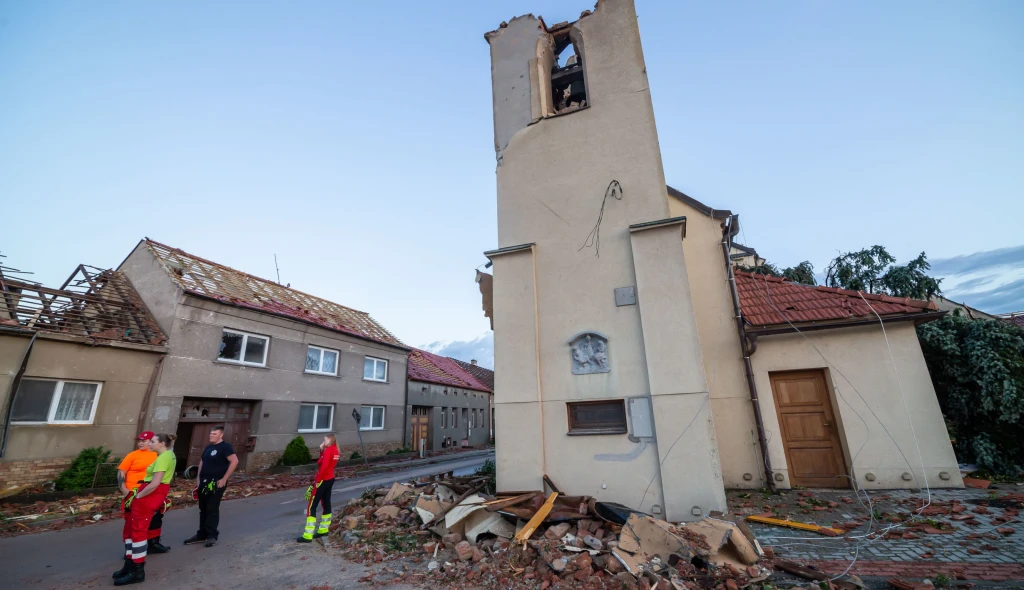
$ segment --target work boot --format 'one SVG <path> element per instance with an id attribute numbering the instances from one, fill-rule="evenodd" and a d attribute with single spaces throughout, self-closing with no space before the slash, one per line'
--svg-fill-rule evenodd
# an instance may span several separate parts
<path id="1" fill-rule="evenodd" d="M 300 536 L 295 539 L 299 543 L 312 543 L 314 539 L 310 538 L 306 538 L 305 536 Z"/>
<path id="2" fill-rule="evenodd" d="M 124 564 L 121 570 L 116 571 L 111 575 L 115 579 L 125 575 L 129 573 L 133 562 L 130 557 L 124 557 Z"/>
<path id="3" fill-rule="evenodd" d="M 160 537 L 157 537 L 148 541 L 148 545 L 147 554 L 155 554 L 166 553 L 170 551 L 170 547 L 163 545 L 160 541 Z"/>
<path id="4" fill-rule="evenodd" d="M 212 547 L 217 543 L 217 539 L 215 538 L 207 538 L 205 542 L 205 547 L 208 548 Z"/>
<path id="5" fill-rule="evenodd" d="M 312 536 L 314 539 L 326 536 L 328 535 L 331 522 L 332 515 L 328 513 L 329 514 L 322 514 L 321 521 L 316 531 Z"/>
<path id="6" fill-rule="evenodd" d="M 185 545 L 202 543 L 206 541 L 206 538 L 201 536 L 198 533 L 187 539 L 183 541 Z"/>
<path id="7" fill-rule="evenodd" d="M 119 577 L 114 580 L 114 585 L 119 586 L 143 582 L 145 579 L 145 573 L 144 569 L 145 563 L 134 563 L 133 561 L 131 569 L 126 575 Z"/>

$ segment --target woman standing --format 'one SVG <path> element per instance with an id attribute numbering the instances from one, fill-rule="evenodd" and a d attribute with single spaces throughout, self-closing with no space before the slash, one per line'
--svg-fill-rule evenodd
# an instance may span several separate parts
<path id="1" fill-rule="evenodd" d="M 162 507 L 167 496 L 176 466 L 176 457 L 171 449 L 176 436 L 169 434 L 155 434 L 150 444 L 151 449 L 158 454 L 156 459 L 146 470 L 146 474 L 136 493 L 128 498 L 125 507 L 130 510 L 131 536 L 131 567 L 125 574 L 115 578 L 115 585 L 118 586 L 142 582 L 145 578 L 144 568 L 149 538 L 149 527 L 154 515 Z"/>
<path id="2" fill-rule="evenodd" d="M 130 571 L 132 559 L 131 522 L 130 509 L 125 507 L 133 493 L 146 474 L 146 469 L 157 459 L 157 453 L 150 449 L 150 443 L 155 434 L 150 431 L 144 431 L 137 436 L 137 450 L 128 453 L 118 466 L 117 479 L 119 488 L 124 497 L 122 501 L 122 510 L 125 523 L 122 536 L 124 541 L 125 555 L 123 568 L 113 574 L 114 578 L 124 575 Z"/>
<path id="3" fill-rule="evenodd" d="M 306 522 L 303 534 L 296 539 L 300 543 L 310 543 L 314 539 L 328 534 L 331 521 L 331 493 L 335 478 L 335 468 L 340 459 L 340 455 L 334 434 L 327 434 L 320 446 L 321 453 L 318 462 L 318 468 L 313 485 L 307 489 L 306 497 L 307 501 Z M 318 503 L 322 505 L 322 519 L 318 529 L 316 525 L 316 510 Z"/>

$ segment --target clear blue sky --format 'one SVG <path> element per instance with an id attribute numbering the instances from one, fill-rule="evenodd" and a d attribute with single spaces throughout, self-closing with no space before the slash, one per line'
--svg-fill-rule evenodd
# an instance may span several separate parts
<path id="1" fill-rule="evenodd" d="M 115 267 L 143 235 L 270 279 L 277 253 L 283 283 L 369 312 L 409 344 L 472 339 L 487 332 L 472 274 L 496 240 L 489 52 L 482 34 L 514 16 L 532 11 L 551 23 L 575 19 L 592 1 L 382 2 L 44 2 L 0 0 L 0 248 L 10 265 L 36 272 L 35 279 L 58 285 L 78 263 Z M 808 258 L 821 270 L 835 252 L 883 243 L 902 261 L 924 250 L 934 260 L 1024 244 L 1024 2 L 692 2 L 636 0 L 668 183 L 709 204 L 742 213 L 745 240 L 774 262 L 787 266 Z M 1021 268 L 1024 249 L 1012 249 L 1009 267 Z"/>

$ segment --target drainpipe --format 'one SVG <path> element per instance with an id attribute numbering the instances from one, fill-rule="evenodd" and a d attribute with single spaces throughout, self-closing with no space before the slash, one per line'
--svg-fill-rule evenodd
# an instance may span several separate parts
<path id="1" fill-rule="evenodd" d="M 405 374 L 405 387 L 404 404 L 405 422 L 403 430 L 402 448 L 409 448 L 408 442 L 410 442 L 411 430 L 411 407 L 409 404 L 409 379 L 408 375 L 409 371 L 408 366 L 409 358 L 407 353 L 407 362 Z M 416 452 L 420 451 L 417 447 Z"/>
<path id="2" fill-rule="evenodd" d="M 34 332 L 25 351 L 20 367 L 13 380 L 6 401 L 6 409 L 3 423 L 4 429 L 2 440 L 0 443 L 0 460 L 5 456 L 10 428 L 11 419 L 14 398 L 27 367 L 28 360 L 39 332 Z"/>
<path id="3" fill-rule="evenodd" d="M 744 364 L 748 388 L 754 415 L 759 444 L 768 488 L 773 494 L 777 493 L 770 462 L 762 416 L 755 382 L 750 357 L 754 350 L 748 350 L 744 319 L 742 315 L 737 287 L 730 256 L 730 251 L 732 240 L 739 231 L 738 215 L 732 215 L 723 233 L 722 246 L 727 275 L 732 297 L 733 306 Z"/>
<path id="4" fill-rule="evenodd" d="M 161 371 L 162 365 L 166 357 L 164 353 L 158 360 L 153 370 L 146 392 L 145 392 L 137 422 L 137 436 L 144 430 L 144 422 L 148 413 L 151 397 Z"/>

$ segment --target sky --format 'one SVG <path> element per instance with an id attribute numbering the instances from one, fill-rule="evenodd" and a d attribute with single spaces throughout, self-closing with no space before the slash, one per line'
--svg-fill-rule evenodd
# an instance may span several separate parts
<path id="1" fill-rule="evenodd" d="M 461 357 L 489 355 L 491 338 L 473 277 L 485 251 L 497 246 L 489 52 L 482 34 L 517 15 L 532 12 L 552 23 L 574 19 L 593 2 L 503 0 L 448 2 L 50 2 L 0 0 L 0 213 L 0 250 L 7 265 L 34 272 L 32 279 L 58 287 L 79 263 L 115 268 L 143 236 L 272 280 L 276 253 L 282 283 L 369 313 L 405 342 Z M 667 182 L 700 201 L 741 214 L 742 240 L 782 267 L 808 259 L 820 271 L 837 253 L 882 244 L 901 262 L 926 252 L 949 295 L 991 312 L 1024 310 L 1024 34 L 1024 3 L 1012 1 L 708 2 L 636 0 Z"/>

